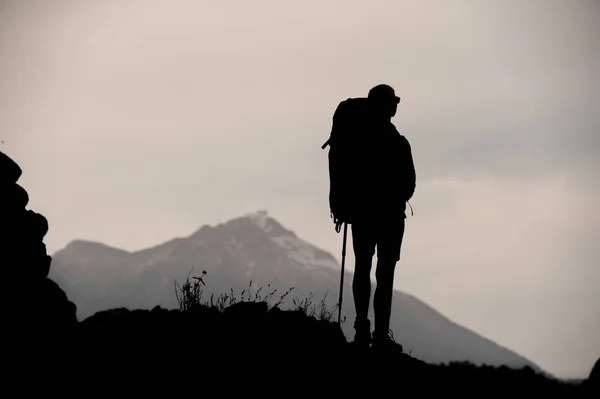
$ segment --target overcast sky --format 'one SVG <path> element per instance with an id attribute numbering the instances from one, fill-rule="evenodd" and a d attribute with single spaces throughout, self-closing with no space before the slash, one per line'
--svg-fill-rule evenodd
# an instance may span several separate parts
<path id="1" fill-rule="evenodd" d="M 402 98 L 394 123 L 411 143 L 417 171 L 417 186 L 395 287 L 413 294 L 453 320 L 533 360 L 560 377 L 585 377 L 600 354 L 599 215 L 592 205 L 600 203 L 599 167 L 600 89 L 600 2 L 592 0 L 354 1 L 245 1 L 0 1 L 0 132 L 1 148 L 25 170 L 20 182 L 30 194 L 30 207 L 48 217 L 51 230 L 44 241 L 52 254 L 77 237 L 135 251 L 262 208 L 295 233 L 340 258 L 342 240 L 329 219 L 327 153 L 319 148 L 329 135 L 332 114 L 339 100 L 364 94 L 377 83 L 390 83 Z M 352 251 L 346 259 L 352 269 Z"/>

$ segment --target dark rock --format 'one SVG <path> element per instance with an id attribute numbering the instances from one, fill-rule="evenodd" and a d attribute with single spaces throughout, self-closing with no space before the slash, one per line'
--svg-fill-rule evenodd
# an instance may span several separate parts
<path id="1" fill-rule="evenodd" d="M 52 337 L 61 336 L 68 333 L 71 333 L 77 324 L 76 312 L 76 308 L 75 304 L 69 301 L 64 291 L 53 281 L 47 278 L 38 278 L 30 280 L 27 285 L 16 287 L 16 289 L 23 291 L 21 295 L 17 295 L 18 301 L 18 305 L 15 310 L 16 314 L 15 326 L 21 337 L 28 337 L 32 335 L 42 334 L 48 337 Z"/>
<path id="2" fill-rule="evenodd" d="M 0 204 L 5 211 L 12 212 L 24 210 L 29 202 L 29 196 L 26 190 L 18 184 L 14 183 L 3 188 L 3 193 Z"/>
<path id="3" fill-rule="evenodd" d="M 100 311 L 91 316 L 83 321 L 83 323 L 101 323 L 109 321 L 112 322 L 116 321 L 121 320 L 130 313 L 129 309 L 122 307 L 116 308 Z"/>
<path id="4" fill-rule="evenodd" d="M 40 260 L 36 271 L 39 276 L 42 277 L 47 277 L 49 273 L 51 265 L 52 260 L 52 256 L 45 254 Z"/>
<path id="5" fill-rule="evenodd" d="M 168 310 L 163 308 L 159 305 L 157 305 L 150 311 L 155 314 L 158 313 L 168 312 Z"/>
<path id="6" fill-rule="evenodd" d="M 240 320 L 261 320 L 265 318 L 267 314 L 268 310 L 268 304 L 264 302 L 238 302 L 230 306 L 225 309 L 225 315 L 233 319 Z"/>
<path id="7" fill-rule="evenodd" d="M 191 307 L 188 311 L 184 313 L 186 316 L 195 320 L 202 320 L 208 322 L 212 322 L 220 319 L 224 316 L 222 312 L 215 306 L 210 307 L 203 305 L 198 305 Z"/>
<path id="8" fill-rule="evenodd" d="M 31 240 L 29 243 L 25 243 L 21 248 L 27 249 L 27 253 L 28 257 L 38 260 L 44 258 L 47 254 L 46 246 L 42 240 Z"/>
<path id="9" fill-rule="evenodd" d="M 0 184 L 2 191 L 0 198 L 0 217 L 2 221 L 0 228 L 0 254 L 3 263 L 12 266 L 3 268 L 5 275 L 3 289 L 15 303 L 5 312 L 3 321 L 8 327 L 8 333 L 13 336 L 15 343 L 24 343 L 29 348 L 37 347 L 47 339 L 67 336 L 75 332 L 78 324 L 75 304 L 68 299 L 66 293 L 52 280 L 47 278 L 52 258 L 48 255 L 43 239 L 48 231 L 48 220 L 41 214 L 25 209 L 29 202 L 29 196 L 26 190 L 16 182 L 23 171 L 14 161 L 4 154 L 0 152 Z"/>
<path id="10" fill-rule="evenodd" d="M 597 384 L 600 384 L 600 357 L 595 363 L 595 364 L 592 369 L 588 378 L 588 380 L 592 381 L 596 381 Z"/>
<path id="11" fill-rule="evenodd" d="M 2 221 L 1 230 L 6 239 L 15 238 L 18 242 L 22 242 L 28 238 L 23 237 L 27 235 L 31 232 L 27 217 L 27 211 L 23 209 L 20 209 L 9 206 L 8 202 L 6 198 L 0 198 L 0 217 Z"/>
<path id="12" fill-rule="evenodd" d="M 42 242 L 32 242 L 34 243 L 12 245 L 4 251 L 5 261 L 10 259 L 10 263 L 14 263 L 17 267 L 11 269 L 6 271 L 7 275 L 29 281 L 29 279 L 42 279 L 48 276 L 52 259 L 47 253 L 45 244 Z"/>
<path id="13" fill-rule="evenodd" d="M 35 238 L 40 240 L 44 238 L 48 231 L 49 227 L 47 219 L 42 215 L 38 213 L 31 210 L 27 210 L 27 216 L 29 219 L 29 223 L 31 227 L 31 233 Z"/>
<path id="14" fill-rule="evenodd" d="M 22 210 L 4 214 L 1 235 L 1 245 L 6 254 L 6 251 L 19 255 L 19 262 L 23 262 L 29 256 L 34 255 L 39 259 L 46 255 L 46 249 L 42 239 L 48 230 L 46 218 L 32 211 L 28 211 Z"/>
<path id="15" fill-rule="evenodd" d="M 16 183 L 20 177 L 22 173 L 22 171 L 18 164 L 7 155 L 0 151 L 0 170 L 3 173 L 0 173 L 0 186 L 8 184 Z"/>
<path id="16" fill-rule="evenodd" d="M 584 382 L 584 387 L 586 391 L 590 398 L 593 397 L 595 398 L 600 397 L 600 357 L 595 363 L 588 377 Z"/>

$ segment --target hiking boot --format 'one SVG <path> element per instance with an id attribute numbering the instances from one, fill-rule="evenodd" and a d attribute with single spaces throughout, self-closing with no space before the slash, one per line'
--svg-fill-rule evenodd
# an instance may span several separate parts
<path id="1" fill-rule="evenodd" d="M 403 346 L 395 341 L 391 328 L 386 335 L 378 332 L 373 332 L 372 348 L 376 350 L 389 352 L 396 353 L 403 353 Z"/>
<path id="2" fill-rule="evenodd" d="M 367 318 L 366 320 L 356 320 L 354 323 L 354 328 L 356 332 L 353 343 L 354 344 L 360 347 L 364 347 L 368 348 L 370 346 L 372 339 L 370 329 L 370 322 Z"/>

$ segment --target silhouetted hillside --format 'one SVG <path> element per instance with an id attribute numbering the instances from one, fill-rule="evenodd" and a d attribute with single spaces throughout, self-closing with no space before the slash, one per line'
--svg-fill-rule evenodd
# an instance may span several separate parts
<path id="1" fill-rule="evenodd" d="M 528 367 L 513 369 L 506 367 L 479 367 L 465 362 L 446 365 L 432 365 L 405 354 L 378 353 L 372 350 L 359 350 L 346 340 L 337 323 L 306 314 L 304 310 L 283 310 L 264 301 L 241 301 L 228 306 L 198 305 L 182 311 L 157 307 L 151 310 L 131 310 L 119 308 L 99 312 L 79 323 L 77 332 L 61 349 L 62 359 L 70 365 L 65 370 L 73 371 L 73 375 L 84 374 L 104 387 L 119 388 L 117 376 L 127 376 L 127 383 L 135 385 L 136 392 L 151 390 L 160 381 L 168 383 L 179 394 L 189 391 L 193 394 L 196 383 L 209 393 L 223 395 L 249 394 L 294 396 L 301 392 L 322 396 L 329 390 L 337 394 L 353 394 L 368 389 L 371 394 L 395 393 L 399 396 L 415 397 L 438 396 L 482 397 L 504 395 L 564 398 L 585 397 L 584 385 L 569 383 L 549 378 Z"/>

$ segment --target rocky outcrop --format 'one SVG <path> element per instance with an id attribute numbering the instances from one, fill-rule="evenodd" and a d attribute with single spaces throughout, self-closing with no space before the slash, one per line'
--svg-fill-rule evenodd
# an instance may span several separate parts
<path id="1" fill-rule="evenodd" d="M 202 343 L 204 356 L 228 354 L 237 357 L 254 352 L 254 354 L 264 356 L 268 353 L 279 352 L 299 354 L 329 352 L 346 348 L 347 341 L 342 331 L 336 323 L 311 317 L 301 310 L 282 310 L 276 307 L 269 309 L 266 302 L 238 302 L 221 311 L 216 306 L 196 305 L 184 312 L 173 309 L 169 310 L 156 306 L 152 310 L 117 308 L 99 312 L 81 322 L 78 337 L 96 349 L 108 344 L 110 348 L 103 348 L 98 355 L 104 355 L 117 348 L 119 353 L 139 350 L 144 351 L 149 347 L 157 347 L 165 344 L 170 347 L 182 345 L 178 350 L 184 350 L 187 345 L 198 346 Z"/>
<path id="2" fill-rule="evenodd" d="M 584 387 L 585 385 L 586 390 L 590 395 L 590 397 L 600 397 L 600 357 L 595 363 L 588 377 L 584 382 Z"/>
<path id="3" fill-rule="evenodd" d="M 27 191 L 17 182 L 23 173 L 16 161 L 0 151 L 0 259 L 2 259 L 3 289 L 11 305 L 7 306 L 9 318 L 7 325 L 10 332 L 17 337 L 26 337 L 31 334 L 60 335 L 73 329 L 77 324 L 76 307 L 67 297 L 65 293 L 55 282 L 48 278 L 51 260 L 43 240 L 49 229 L 48 221 L 44 216 L 32 210 L 25 209 L 30 201 Z"/>

